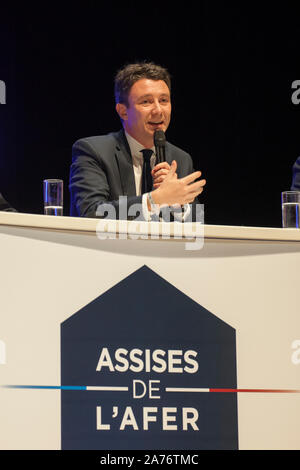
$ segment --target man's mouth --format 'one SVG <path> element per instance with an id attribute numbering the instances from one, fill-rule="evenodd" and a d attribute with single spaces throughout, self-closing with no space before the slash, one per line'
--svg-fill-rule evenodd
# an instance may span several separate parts
<path id="1" fill-rule="evenodd" d="M 156 122 L 149 121 L 148 123 L 150 126 L 157 127 L 163 125 L 164 121 L 160 121 Z"/>

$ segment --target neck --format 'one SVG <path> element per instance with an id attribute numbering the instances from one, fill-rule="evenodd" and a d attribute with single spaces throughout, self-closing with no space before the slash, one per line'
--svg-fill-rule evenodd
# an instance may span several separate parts
<path id="1" fill-rule="evenodd" d="M 135 140 L 141 145 L 145 148 L 151 149 L 154 145 L 154 143 L 153 138 L 145 139 L 141 139 L 137 136 L 135 135 L 124 127 L 124 131 L 131 137 Z"/>

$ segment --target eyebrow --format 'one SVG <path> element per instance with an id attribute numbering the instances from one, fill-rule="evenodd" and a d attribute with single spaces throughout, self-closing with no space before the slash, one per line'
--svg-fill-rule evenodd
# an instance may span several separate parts
<path id="1" fill-rule="evenodd" d="M 139 100 L 142 99 L 150 97 L 153 97 L 153 94 L 150 93 L 148 94 L 143 95 L 138 98 Z M 161 93 L 163 94 L 159 95 L 159 97 L 168 97 L 169 99 L 170 95 L 167 93 Z"/>

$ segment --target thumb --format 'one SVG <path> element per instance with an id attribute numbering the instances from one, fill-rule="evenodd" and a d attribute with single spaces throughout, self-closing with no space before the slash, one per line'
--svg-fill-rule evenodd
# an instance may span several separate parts
<path id="1" fill-rule="evenodd" d="M 176 160 L 173 160 L 171 164 L 170 171 L 171 174 L 174 175 L 177 169 L 177 164 Z"/>
<path id="2" fill-rule="evenodd" d="M 176 172 L 177 168 L 177 163 L 174 159 L 171 164 L 169 172 L 166 177 L 165 180 L 169 181 L 171 179 L 175 176 L 176 178 L 177 176 Z"/>

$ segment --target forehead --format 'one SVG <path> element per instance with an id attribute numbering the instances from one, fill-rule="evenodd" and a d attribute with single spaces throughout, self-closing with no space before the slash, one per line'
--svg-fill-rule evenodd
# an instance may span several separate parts
<path id="1" fill-rule="evenodd" d="M 161 80 L 141 79 L 134 83 L 130 90 L 128 98 L 134 100 L 144 95 L 148 95 L 159 96 L 163 94 L 166 95 L 170 95 L 169 89 L 165 81 Z"/>

